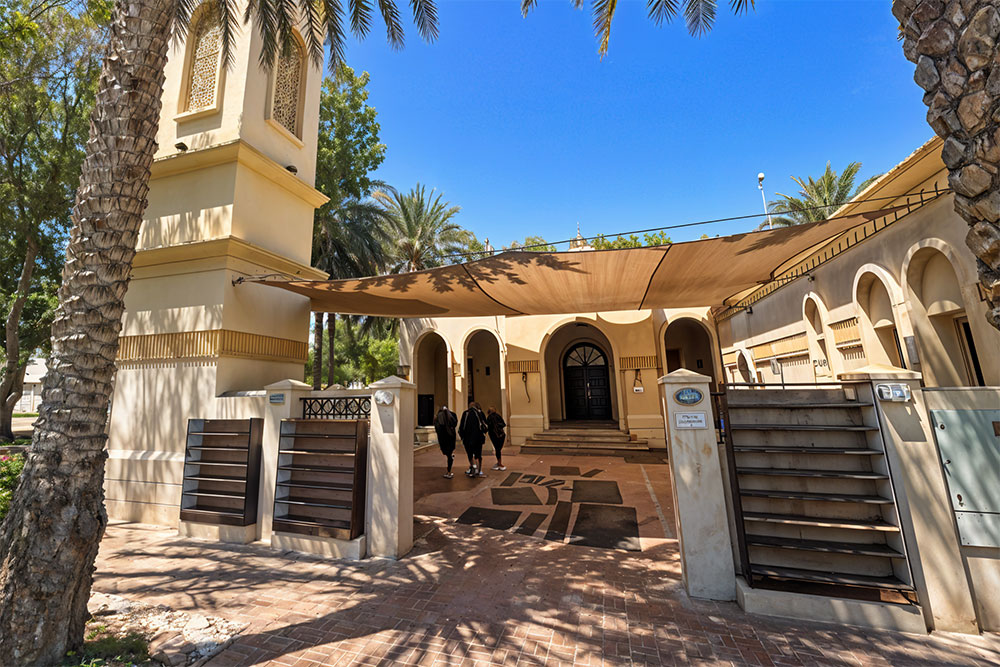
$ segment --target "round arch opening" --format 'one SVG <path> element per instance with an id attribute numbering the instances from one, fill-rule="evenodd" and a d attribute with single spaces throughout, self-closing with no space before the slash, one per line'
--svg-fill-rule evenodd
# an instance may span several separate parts
<path id="1" fill-rule="evenodd" d="M 596 327 L 584 322 L 573 322 L 560 327 L 550 337 L 545 346 L 544 352 L 546 397 L 549 422 L 582 421 L 594 423 L 619 420 L 619 401 L 612 344 L 607 337 Z"/>
<path id="2" fill-rule="evenodd" d="M 417 426 L 431 426 L 438 407 L 448 404 L 449 396 L 448 374 L 449 369 L 447 344 L 441 335 L 435 332 L 430 332 L 420 338 L 415 345 L 412 364 L 417 394 Z"/>
<path id="3" fill-rule="evenodd" d="M 715 387 L 717 380 L 714 369 L 712 343 L 710 335 L 701 322 L 690 318 L 680 318 L 669 323 L 664 332 L 665 369 L 667 373 L 683 368 L 711 377 L 711 386 Z"/>
<path id="4" fill-rule="evenodd" d="M 921 349 L 921 366 L 929 381 L 938 386 L 982 386 L 986 384 L 982 366 L 965 306 L 958 278 L 951 262 L 945 254 L 936 248 L 926 247 L 915 252 L 906 268 L 906 273 L 909 302 Z"/>
<path id="5" fill-rule="evenodd" d="M 863 317 L 862 321 L 869 343 L 866 350 L 866 354 L 870 362 L 901 368 L 905 368 L 902 349 L 899 337 L 895 313 L 887 287 L 877 275 L 871 272 L 866 272 L 858 280 L 856 291 L 856 299 Z"/>
<path id="6" fill-rule="evenodd" d="M 463 410 L 470 401 L 479 402 L 484 411 L 491 407 L 504 415 L 501 359 L 499 342 L 493 334 L 486 330 L 478 330 L 467 339 L 465 347 L 465 401 L 461 407 Z"/>

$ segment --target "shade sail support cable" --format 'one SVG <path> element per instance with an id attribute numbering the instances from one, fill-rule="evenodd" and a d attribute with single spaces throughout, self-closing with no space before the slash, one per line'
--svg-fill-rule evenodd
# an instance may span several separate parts
<path id="1" fill-rule="evenodd" d="M 643 309 L 654 277 L 659 270 L 671 247 L 669 245 L 664 248 L 664 251 L 655 269 L 650 275 L 645 291 L 639 305 L 639 310 Z"/>
<path id="2" fill-rule="evenodd" d="M 513 311 L 518 314 L 522 315 L 525 314 L 521 311 L 500 301 L 494 297 L 481 286 L 479 282 L 471 273 L 466 265 L 462 264 L 462 268 L 475 285 L 478 290 L 493 301 L 502 307 L 506 308 Z"/>

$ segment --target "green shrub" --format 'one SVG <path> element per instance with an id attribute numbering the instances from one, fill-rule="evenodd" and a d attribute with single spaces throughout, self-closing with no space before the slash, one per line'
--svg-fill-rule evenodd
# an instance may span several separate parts
<path id="1" fill-rule="evenodd" d="M 9 509 L 10 502 L 18 483 L 25 461 L 25 456 L 22 454 L 15 454 L 11 455 L 0 455 L 0 522 L 5 517 Z"/>

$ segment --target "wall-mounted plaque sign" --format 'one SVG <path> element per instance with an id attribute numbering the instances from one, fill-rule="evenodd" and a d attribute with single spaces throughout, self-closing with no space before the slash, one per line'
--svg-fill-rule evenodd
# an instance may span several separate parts
<path id="1" fill-rule="evenodd" d="M 285 393 L 273 393 L 268 396 L 269 404 L 285 404 Z"/>
<path id="2" fill-rule="evenodd" d="M 695 405 L 699 403 L 703 400 L 703 394 L 700 390 L 693 388 L 688 387 L 678 390 L 674 395 L 675 401 L 683 405 Z"/>
<path id="3" fill-rule="evenodd" d="M 679 412 L 675 414 L 675 424 L 678 429 L 708 429 L 707 414 L 704 412 Z"/>

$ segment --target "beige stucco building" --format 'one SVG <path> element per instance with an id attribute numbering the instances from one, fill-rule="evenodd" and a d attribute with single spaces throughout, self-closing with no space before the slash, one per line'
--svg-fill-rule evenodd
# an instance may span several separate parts
<path id="1" fill-rule="evenodd" d="M 218 22 L 204 5 L 193 18 L 188 40 L 174 45 L 169 59 L 149 198 L 127 300 L 109 430 L 106 499 L 110 517 L 178 527 L 183 534 L 229 541 L 252 541 L 334 557 L 403 556 L 413 540 L 413 442 L 430 439 L 430 419 L 441 404 L 460 412 L 471 399 L 503 412 L 515 446 L 569 427 L 599 432 L 616 450 L 667 449 L 685 583 L 692 596 L 733 599 L 738 578 L 764 577 L 869 588 L 873 582 L 917 598 L 894 606 L 863 600 L 786 598 L 767 588 L 740 591 L 740 603 L 753 611 L 910 629 L 1000 629 L 1000 500 L 987 470 L 970 470 L 982 498 L 971 509 L 953 494 L 930 419 L 951 420 L 952 432 L 985 427 L 1000 406 L 1000 333 L 988 326 L 974 258 L 963 243 L 967 225 L 954 213 L 937 139 L 929 141 L 834 216 L 877 211 L 842 228 L 833 221 L 782 235 L 777 232 L 674 245 L 671 256 L 686 257 L 660 285 L 657 302 L 719 301 L 680 308 L 643 307 L 665 251 L 637 249 L 615 275 L 601 271 L 602 260 L 578 242 L 574 263 L 558 252 L 545 261 L 565 265 L 563 276 L 539 272 L 538 253 L 521 253 L 490 276 L 495 287 L 547 314 L 519 314 L 479 288 L 472 267 L 444 267 L 446 290 L 414 283 L 432 278 L 410 274 L 356 284 L 330 283 L 310 263 L 314 209 L 326 200 L 314 187 L 321 70 L 308 61 L 301 44 L 269 71 L 259 68 L 260 38 L 251 25 L 238 33 L 233 67 L 221 68 Z M 401 324 L 400 374 L 360 391 L 314 391 L 300 381 L 307 356 L 310 310 L 323 310 L 331 297 L 351 312 L 378 314 L 388 302 L 398 315 L 448 312 L 441 301 L 459 301 L 478 316 L 409 318 Z M 689 285 L 767 261 L 766 280 L 728 298 L 695 299 Z M 578 281 L 565 310 L 614 308 L 628 291 L 633 308 L 559 313 L 551 295 L 572 278 Z M 717 389 L 743 422 L 712 429 Z M 796 478 L 748 487 L 744 514 L 737 476 Z M 336 420 L 323 404 L 371 406 Z M 703 248 L 731 263 L 712 268 L 698 261 Z M 549 447 L 571 450 L 578 443 L 565 435 L 545 441 Z M 430 305 L 408 295 L 421 289 L 439 301 Z M 997 453 L 980 437 L 982 460 Z M 631 284 L 644 269 L 649 283 Z M 732 440 L 738 425 L 751 434 Z M 964 447 L 961 436 L 944 445 Z"/>
<path id="2" fill-rule="evenodd" d="M 715 383 L 812 383 L 836 380 L 840 374 L 874 364 L 919 371 L 928 387 L 1000 385 L 1000 334 L 987 323 L 973 256 L 963 241 L 968 226 L 954 211 L 945 168 L 940 159 L 940 140 L 934 138 L 873 184 L 835 215 L 911 206 L 874 221 L 848 239 L 838 239 L 803 256 L 785 276 L 719 304 L 683 310 L 661 309 L 556 315 L 406 319 L 400 342 L 401 365 L 418 387 L 418 425 L 429 425 L 436 405 L 462 409 L 472 399 L 504 410 L 514 443 L 567 421 L 613 422 L 616 428 L 655 447 L 663 447 L 663 429 L 654 382 L 664 374 L 682 367 L 710 376 Z M 598 354 L 582 399 L 572 389 L 579 376 L 572 353 L 582 345 L 593 346 Z"/>

